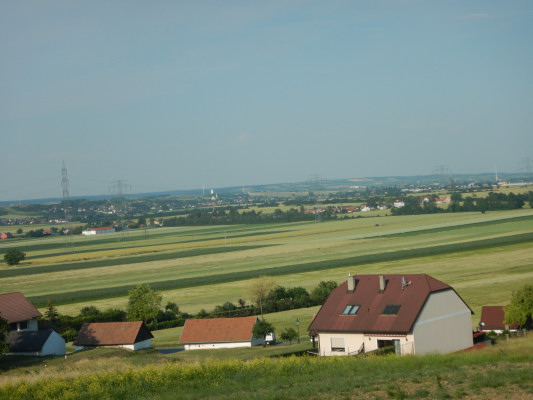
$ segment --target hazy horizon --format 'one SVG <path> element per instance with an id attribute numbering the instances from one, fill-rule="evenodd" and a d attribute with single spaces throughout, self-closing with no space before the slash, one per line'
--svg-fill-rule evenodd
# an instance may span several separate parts
<path id="1" fill-rule="evenodd" d="M 533 113 L 533 1 L 458 1 L 436 2 L 416 0 L 344 1 L 274 1 L 270 2 L 212 1 L 105 2 L 75 3 L 64 0 L 45 2 L 31 0 L 23 2 L 4 2 L 0 8 L 0 77 L 0 145 L 3 169 L 0 178 L 0 201 L 61 197 L 61 167 L 66 162 L 71 196 L 105 195 L 117 180 L 131 186 L 134 193 L 300 182 L 314 175 L 328 178 L 430 175 L 441 166 L 451 174 L 515 173 L 531 167 Z"/>

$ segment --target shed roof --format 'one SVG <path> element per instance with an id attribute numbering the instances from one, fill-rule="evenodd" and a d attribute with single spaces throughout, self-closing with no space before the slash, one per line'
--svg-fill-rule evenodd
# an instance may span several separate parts
<path id="1" fill-rule="evenodd" d="M 41 351 L 47 340 L 54 331 L 51 329 L 46 330 L 34 331 L 13 331 L 9 332 L 6 338 L 10 353 L 33 352 Z"/>
<path id="2" fill-rule="evenodd" d="M 484 324 L 482 328 L 487 331 L 488 330 L 495 330 L 514 329 L 518 329 L 518 324 L 516 321 L 511 327 L 506 327 L 504 322 L 505 314 L 505 306 L 482 306 L 481 317 L 480 321 Z"/>
<path id="3" fill-rule="evenodd" d="M 180 339 L 180 343 L 184 344 L 193 343 L 215 343 L 238 342 L 251 341 L 253 337 L 253 329 L 258 317 L 252 316 L 250 317 L 220 318 L 204 319 L 187 319 L 184 326 Z"/>
<path id="4" fill-rule="evenodd" d="M 81 328 L 74 342 L 74 345 L 81 346 L 106 346 L 129 345 L 153 338 L 153 335 L 142 321 L 135 321 L 133 322 L 117 322 L 95 323 L 84 323 Z"/>
<path id="5" fill-rule="evenodd" d="M 374 333 L 383 333 L 406 334 L 410 332 L 417 318 L 430 294 L 453 289 L 452 287 L 426 274 L 385 275 L 385 290 L 380 292 L 380 275 L 357 275 L 348 279 L 355 279 L 355 288 L 354 292 L 348 292 L 347 281 L 334 289 L 314 319 L 309 327 L 310 331 L 348 332 L 373 334 Z M 355 314 L 343 313 L 348 305 L 359 306 Z"/>
<path id="6" fill-rule="evenodd" d="M 13 293 L 0 294 L 0 316 L 5 319 L 11 324 L 12 323 L 30 320 L 34 318 L 40 318 L 42 315 L 30 301 L 20 292 L 11 292 Z"/>

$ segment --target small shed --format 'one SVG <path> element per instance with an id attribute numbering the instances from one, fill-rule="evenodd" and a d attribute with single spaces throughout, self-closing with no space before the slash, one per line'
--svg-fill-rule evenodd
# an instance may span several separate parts
<path id="1" fill-rule="evenodd" d="M 481 316 L 480 323 L 480 327 L 482 331 L 493 331 L 498 334 L 503 332 L 505 330 L 518 330 L 518 323 L 516 322 L 509 326 L 504 323 L 505 313 L 505 306 L 482 306 Z"/>
<path id="2" fill-rule="evenodd" d="M 66 345 L 65 341 L 58 333 L 51 329 L 46 330 L 34 331 L 10 331 L 5 338 L 9 348 L 8 354 L 13 355 L 38 356 L 59 355 L 66 355 Z"/>
<path id="3" fill-rule="evenodd" d="M 249 317 L 221 318 L 197 319 L 187 319 L 184 326 L 179 343 L 184 345 L 185 350 L 248 347 L 263 345 L 263 338 L 258 338 L 253 335 L 253 329 L 257 321 L 257 317 L 253 316 Z"/>
<path id="4" fill-rule="evenodd" d="M 133 322 L 118 322 L 96 323 L 84 323 L 81 328 L 74 342 L 74 344 L 78 350 L 88 347 L 113 346 L 120 347 L 136 351 L 137 350 L 148 348 L 151 346 L 151 340 L 154 336 L 142 321 L 135 321 Z"/>

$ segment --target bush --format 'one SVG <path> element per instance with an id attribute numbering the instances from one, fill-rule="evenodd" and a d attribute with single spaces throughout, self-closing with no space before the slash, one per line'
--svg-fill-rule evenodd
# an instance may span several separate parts
<path id="1" fill-rule="evenodd" d="M 16 265 L 25 258 L 25 253 L 18 249 L 14 248 L 7 251 L 5 255 L 4 254 L 4 259 L 8 265 Z"/>

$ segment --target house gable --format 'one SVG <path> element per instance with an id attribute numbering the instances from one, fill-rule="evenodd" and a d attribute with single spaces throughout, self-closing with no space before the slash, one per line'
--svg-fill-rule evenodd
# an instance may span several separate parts
<path id="1" fill-rule="evenodd" d="M 9 347 L 9 353 L 13 354 L 30 355 L 64 355 L 66 352 L 65 341 L 61 336 L 51 329 L 46 330 L 36 331 L 10 331 L 5 339 Z"/>

